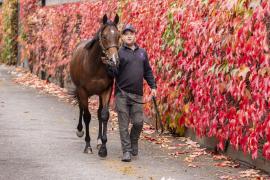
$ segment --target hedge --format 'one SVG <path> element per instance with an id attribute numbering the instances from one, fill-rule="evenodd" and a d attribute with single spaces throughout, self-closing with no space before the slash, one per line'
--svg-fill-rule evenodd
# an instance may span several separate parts
<path id="1" fill-rule="evenodd" d="M 16 0 L 9 0 L 3 2 L 1 15 L 1 30 L 2 34 L 1 39 L 1 57 L 0 62 L 10 65 L 13 65 L 17 63 L 17 57 L 18 49 L 17 45 L 18 29 L 18 1 Z"/>
<path id="2" fill-rule="evenodd" d="M 62 77 L 62 81 L 69 78 L 68 65 L 70 61 L 72 51 L 78 42 L 84 39 L 91 38 L 99 26 L 99 18 L 107 13 L 112 19 L 117 11 L 121 15 L 121 23 L 131 23 L 138 29 L 137 38 L 138 44 L 147 50 L 154 72 L 158 86 L 159 102 L 163 121 L 169 129 L 181 132 L 184 126 L 195 129 L 197 136 L 213 136 L 219 139 L 218 147 L 223 150 L 226 140 L 237 149 L 251 153 L 253 158 L 257 158 L 260 143 L 263 143 L 263 155 L 270 160 L 270 118 L 269 111 L 270 89 L 270 60 L 268 55 L 263 51 L 269 47 L 269 23 L 270 3 L 266 0 L 261 1 L 253 0 L 224 1 L 208 0 L 166 0 L 162 1 L 150 0 L 122 1 L 112 0 L 108 1 L 86 2 L 40 7 L 35 0 L 21 0 L 22 8 L 21 16 L 23 20 L 23 33 L 22 42 L 25 46 L 24 56 L 29 59 L 35 72 L 45 69 L 49 75 Z M 146 104 L 146 114 L 151 114 L 151 106 Z M 145 94 L 149 94 L 149 88 L 145 87 Z"/>

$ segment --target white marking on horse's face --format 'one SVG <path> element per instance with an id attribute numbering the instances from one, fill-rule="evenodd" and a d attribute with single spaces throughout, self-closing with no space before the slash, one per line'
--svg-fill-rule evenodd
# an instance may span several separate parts
<path id="1" fill-rule="evenodd" d="M 117 58 L 118 58 L 116 54 L 113 54 L 112 56 L 112 60 L 115 66 L 117 63 Z"/>
<path id="2" fill-rule="evenodd" d="M 110 33 L 113 34 L 117 33 L 116 32 L 114 29 L 110 29 Z"/>

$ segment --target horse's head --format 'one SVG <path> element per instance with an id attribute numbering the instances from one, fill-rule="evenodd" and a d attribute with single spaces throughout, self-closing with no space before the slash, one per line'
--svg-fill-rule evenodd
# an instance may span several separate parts
<path id="1" fill-rule="evenodd" d="M 119 45 L 120 33 L 118 30 L 117 25 L 119 21 L 119 17 L 117 14 L 113 22 L 109 20 L 108 19 L 107 15 L 104 15 L 103 20 L 103 24 L 99 33 L 99 42 L 104 54 L 106 59 L 105 63 L 111 66 L 118 66 L 119 64 L 119 58 L 118 53 Z"/>

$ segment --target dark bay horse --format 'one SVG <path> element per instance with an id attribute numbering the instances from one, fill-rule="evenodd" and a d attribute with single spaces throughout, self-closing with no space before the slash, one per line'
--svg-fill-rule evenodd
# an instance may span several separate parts
<path id="1" fill-rule="evenodd" d="M 107 140 L 107 125 L 109 117 L 109 103 L 112 92 L 113 79 L 107 74 L 106 66 L 113 66 L 117 67 L 119 64 L 118 52 L 119 46 L 120 33 L 117 28 L 120 16 L 116 15 L 114 21 L 110 21 L 106 15 L 104 15 L 102 25 L 92 40 L 83 41 L 79 43 L 74 51 L 70 65 L 70 72 L 71 78 L 76 87 L 74 94 L 78 101 L 80 111 L 79 120 L 77 128 L 77 135 L 81 138 L 84 134 L 82 121 L 82 117 L 84 121 L 86 133 L 85 138 L 86 145 L 84 151 L 86 153 L 92 153 L 92 149 L 90 144 L 89 125 L 91 119 L 91 115 L 88 108 L 88 98 L 94 95 L 98 95 L 99 99 L 98 118 L 99 122 L 98 141 L 99 157 L 107 157 L 107 150 L 106 146 Z"/>

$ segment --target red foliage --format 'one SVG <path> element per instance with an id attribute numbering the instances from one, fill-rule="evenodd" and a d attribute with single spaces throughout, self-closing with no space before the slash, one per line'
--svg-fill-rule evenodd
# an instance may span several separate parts
<path id="1" fill-rule="evenodd" d="M 0 52 L 2 48 L 3 31 L 2 28 L 0 28 Z M 2 16 L 3 18 L 2 14 L 2 10 L 0 8 L 0 27 L 3 27 L 2 26 Z"/>
<path id="2" fill-rule="evenodd" d="M 137 39 L 139 44 L 147 50 L 157 79 L 160 106 L 164 122 L 173 127 L 185 125 L 196 130 L 198 136 L 215 136 L 220 140 L 219 147 L 224 149 L 224 143 L 227 139 L 235 148 L 251 153 L 253 158 L 257 158 L 258 146 L 259 142 L 264 141 L 263 153 L 266 158 L 270 160 L 270 120 L 269 115 L 270 85 L 270 60 L 263 52 L 267 32 L 264 19 L 270 11 L 269 1 L 265 0 L 260 4 L 254 4 L 255 1 L 242 0 L 236 1 L 205 1 L 191 0 L 179 1 L 171 0 L 159 1 L 151 0 L 147 1 L 141 0 L 127 2 L 107 1 L 76 3 L 56 6 L 40 7 L 34 5 L 34 0 L 21 0 L 24 11 L 21 14 L 24 20 L 24 30 L 27 35 L 26 46 L 29 51 L 28 55 L 33 64 L 36 71 L 43 65 L 51 75 L 55 75 L 62 66 L 65 75 L 69 74 L 66 65 L 69 63 L 72 51 L 80 40 L 91 37 L 98 28 L 99 24 L 99 19 L 105 12 L 113 16 L 117 9 L 121 14 L 122 23 L 132 23 L 138 30 Z M 172 30 L 173 43 L 168 43 L 164 37 L 167 30 Z M 168 14 L 173 14 L 173 20 L 168 18 Z M 150 109 L 149 104 L 146 108 L 148 113 Z M 150 90 L 146 88 L 146 95 Z M 26 11 L 30 8 L 34 8 L 30 11 Z"/>

